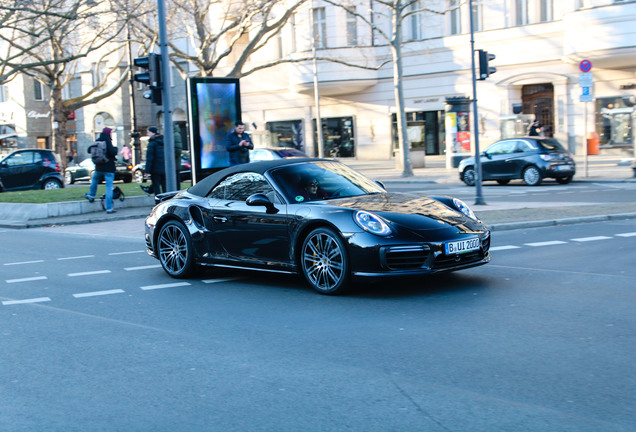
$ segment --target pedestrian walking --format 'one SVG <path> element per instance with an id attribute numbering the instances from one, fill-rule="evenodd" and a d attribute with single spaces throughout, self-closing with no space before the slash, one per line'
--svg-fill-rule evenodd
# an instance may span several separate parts
<path id="1" fill-rule="evenodd" d="M 117 211 L 113 208 L 113 184 L 116 170 L 115 161 L 118 152 L 117 147 L 113 146 L 111 135 L 112 129 L 105 126 L 93 145 L 89 146 L 88 150 L 89 154 L 94 155 L 94 147 L 101 147 L 101 141 L 105 143 L 104 159 L 96 159 L 95 156 L 91 156 L 95 166 L 95 170 L 92 177 L 89 192 L 83 196 L 90 202 L 94 202 L 99 182 L 104 181 L 106 185 L 105 198 L 105 208 L 107 213 L 113 213 Z"/>
<path id="2" fill-rule="evenodd" d="M 145 172 L 150 174 L 152 183 L 148 191 L 152 191 L 155 195 L 166 192 L 165 160 L 163 135 L 159 134 L 157 128 L 153 126 L 148 128 L 148 134 L 149 138 L 146 155 Z"/>

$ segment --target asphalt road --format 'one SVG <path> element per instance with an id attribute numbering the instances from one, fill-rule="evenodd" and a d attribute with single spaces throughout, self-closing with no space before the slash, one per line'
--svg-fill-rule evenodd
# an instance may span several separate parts
<path id="1" fill-rule="evenodd" d="M 171 280 L 144 251 L 140 220 L 0 232 L 0 241 L 7 246 L 0 251 L 0 326 L 3 335 L 0 341 L 0 430 L 5 431 L 331 431 L 558 431 L 595 432 L 632 431 L 636 420 L 635 327 L 636 221 L 628 220 L 509 231 L 493 234 L 493 260 L 489 265 L 448 275 L 394 283 L 359 286 L 350 297 L 331 297 L 315 294 L 300 278 L 238 271 L 213 272 L 188 281 Z"/>

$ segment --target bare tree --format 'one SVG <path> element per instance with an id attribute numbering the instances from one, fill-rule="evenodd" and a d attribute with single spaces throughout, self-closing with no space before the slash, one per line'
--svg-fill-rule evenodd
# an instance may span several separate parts
<path id="1" fill-rule="evenodd" d="M 12 55 L 11 60 L 3 65 L 6 69 L 5 76 L 21 73 L 31 76 L 46 85 L 50 91 L 51 125 L 54 132 L 54 148 L 57 153 L 64 154 L 67 146 L 66 142 L 67 122 L 70 115 L 76 110 L 104 99 L 115 93 L 127 78 L 127 69 L 122 71 L 120 67 L 124 52 L 122 48 L 126 41 L 124 32 L 126 21 L 113 12 L 113 6 L 109 1 L 63 0 L 30 0 L 30 9 L 15 11 L 13 18 L 13 28 L 9 29 L 12 37 L 3 39 Z M 65 99 L 62 92 L 85 70 L 83 62 L 90 57 L 97 66 L 92 85 L 82 85 L 81 94 Z M 114 83 L 107 89 L 106 84 L 111 76 L 115 77 Z M 46 10 L 48 13 L 34 13 L 38 10 Z M 21 22 L 23 29 L 17 28 Z"/>

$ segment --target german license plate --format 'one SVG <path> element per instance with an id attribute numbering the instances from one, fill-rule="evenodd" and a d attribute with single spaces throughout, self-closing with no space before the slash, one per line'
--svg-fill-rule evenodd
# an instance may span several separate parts
<path id="1" fill-rule="evenodd" d="M 445 254 L 449 255 L 452 254 L 458 254 L 465 253 L 477 250 L 480 248 L 480 242 L 479 238 L 471 238 L 464 240 L 444 243 Z"/>

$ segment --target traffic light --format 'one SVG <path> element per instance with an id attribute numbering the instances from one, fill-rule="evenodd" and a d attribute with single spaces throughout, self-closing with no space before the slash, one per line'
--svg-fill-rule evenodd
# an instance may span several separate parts
<path id="1" fill-rule="evenodd" d="M 489 54 L 486 50 L 478 50 L 479 58 L 479 80 L 484 80 L 490 75 L 496 73 L 496 68 L 488 65 L 490 61 L 495 59 L 497 57 L 493 54 Z"/>
<path id="2" fill-rule="evenodd" d="M 150 99 L 153 104 L 162 105 L 162 80 L 161 69 L 162 65 L 161 60 L 161 55 L 157 54 L 150 54 L 146 57 L 139 57 L 134 59 L 134 65 L 147 70 L 147 72 L 138 73 L 134 75 L 134 80 L 147 85 L 150 87 L 150 91 L 144 93 L 144 97 Z"/>

